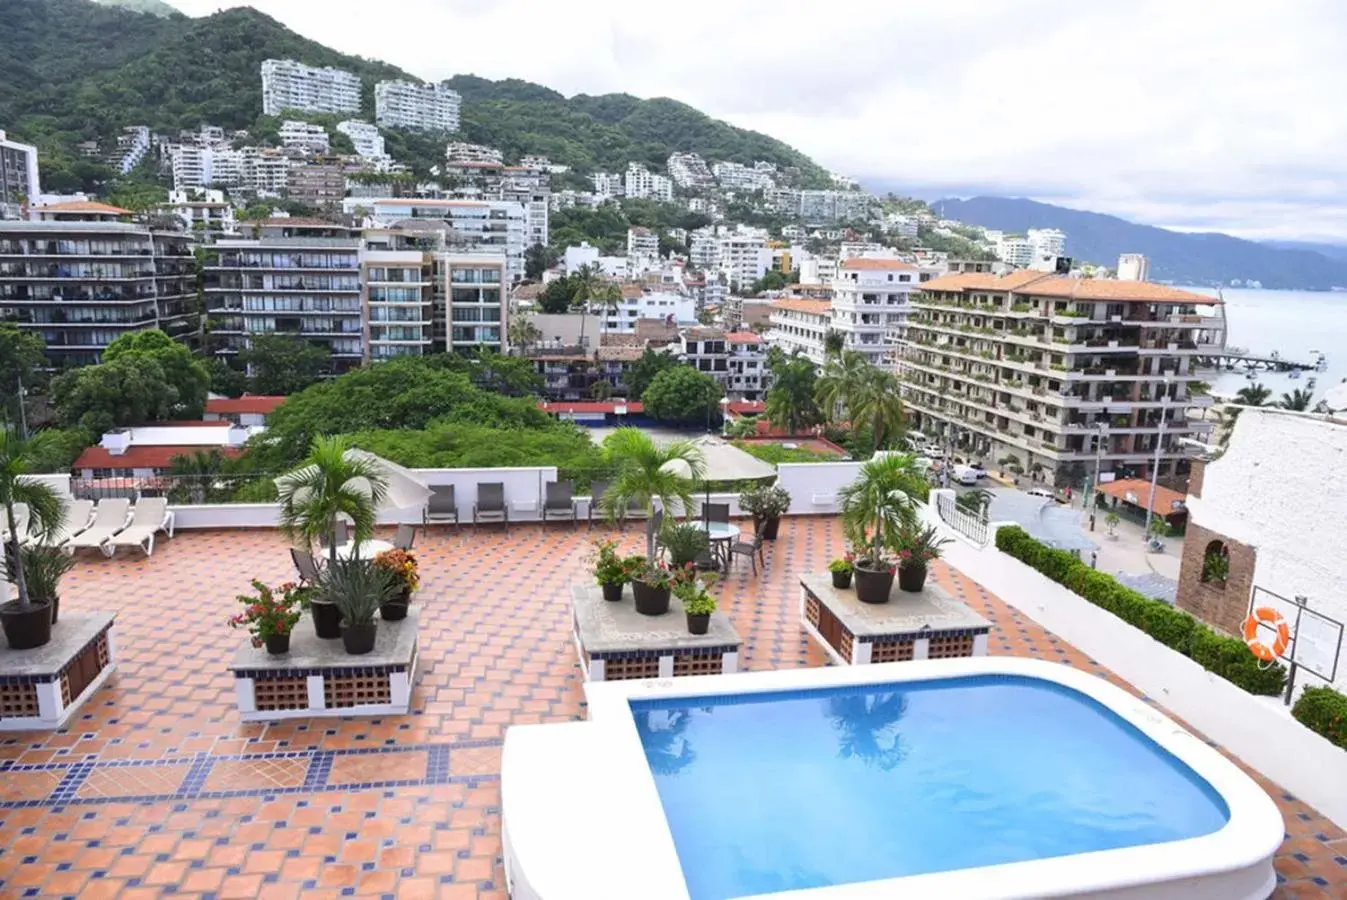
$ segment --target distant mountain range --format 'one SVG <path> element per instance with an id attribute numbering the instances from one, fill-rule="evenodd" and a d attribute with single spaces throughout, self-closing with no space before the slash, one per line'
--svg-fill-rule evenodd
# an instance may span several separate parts
<path id="1" fill-rule="evenodd" d="M 947 199 L 930 203 L 937 215 L 1005 232 L 1023 232 L 1030 228 L 1057 228 L 1067 233 L 1066 254 L 1077 260 L 1114 267 L 1121 253 L 1142 253 L 1150 259 L 1152 280 L 1199 285 L 1228 285 L 1234 280 L 1260 282 L 1264 288 L 1322 290 L 1347 285 L 1347 247 L 1286 242 L 1260 243 L 1217 233 L 1184 233 L 1130 222 L 1117 217 L 1016 198 L 978 196 L 967 200 Z"/>

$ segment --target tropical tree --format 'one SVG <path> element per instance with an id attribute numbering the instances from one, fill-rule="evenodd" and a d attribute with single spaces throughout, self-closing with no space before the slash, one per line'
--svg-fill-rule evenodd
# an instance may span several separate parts
<path id="1" fill-rule="evenodd" d="M 0 403 L 5 403 L 8 398 L 14 398 L 16 420 L 20 422 L 26 421 L 24 410 L 17 405 L 23 403 L 27 392 L 40 387 L 45 381 L 45 368 L 47 364 L 44 342 L 40 334 L 22 330 L 14 323 L 0 321 Z"/>
<path id="2" fill-rule="evenodd" d="M 836 356 L 830 356 L 816 382 L 816 397 L 820 410 L 829 422 L 834 424 L 852 420 L 856 402 L 863 389 L 871 367 L 863 354 L 857 351 L 844 351 Z"/>
<path id="3" fill-rule="evenodd" d="M 798 434 L 819 423 L 821 417 L 816 398 L 817 373 L 814 364 L 801 354 L 786 356 L 774 347 L 767 363 L 773 377 L 772 386 L 766 394 L 765 413 L 771 424 L 792 434 Z"/>
<path id="4" fill-rule="evenodd" d="M 1307 411 L 1311 409 L 1313 395 L 1312 391 L 1297 388 L 1289 393 L 1283 393 L 1281 399 L 1276 405 L 1281 408 L 1293 411 Z"/>
<path id="5" fill-rule="evenodd" d="M 4 506 L 5 524 L 11 540 L 5 550 L 7 579 L 17 586 L 19 610 L 26 611 L 30 608 L 30 597 L 25 579 L 21 550 L 21 534 L 15 510 L 17 504 L 26 504 L 29 511 L 28 530 L 40 536 L 47 534 L 59 527 L 65 515 L 65 504 L 53 488 L 45 483 L 23 478 L 32 472 L 31 461 L 42 453 L 43 434 L 25 440 L 10 426 L 0 427 L 0 504 Z"/>
<path id="6" fill-rule="evenodd" d="M 513 347 L 518 347 L 522 353 L 527 354 L 529 347 L 541 340 L 542 334 L 535 324 L 531 316 L 523 315 L 511 317 L 507 330 L 508 343 Z"/>
<path id="7" fill-rule="evenodd" d="M 991 491 L 983 488 L 977 488 L 958 495 L 956 499 L 957 506 L 967 512 L 974 515 L 981 515 L 988 509 L 993 498 Z"/>
<path id="8" fill-rule="evenodd" d="M 1015 474 L 1020 474 L 1024 471 L 1020 460 L 1015 454 L 1008 454 L 997 461 L 997 465 L 1004 471 L 1010 471 Z"/>
<path id="9" fill-rule="evenodd" d="M 1235 397 L 1235 403 L 1240 405 L 1257 407 L 1265 404 L 1271 396 L 1272 391 L 1260 383 L 1239 389 Z"/>
<path id="10" fill-rule="evenodd" d="M 669 510 L 676 500 L 686 515 L 693 508 L 692 490 L 695 482 L 704 476 L 704 459 L 700 450 L 690 441 L 678 440 L 662 445 L 655 442 L 649 435 L 634 427 L 619 427 L 603 441 L 605 460 L 614 468 L 615 477 L 600 501 L 602 512 L 611 521 L 616 521 L 633 505 L 642 507 L 648 517 L 654 514 L 656 499 L 663 510 Z M 647 558 L 654 559 L 654 537 L 651 533 L 647 539 Z"/>
<path id="11" fill-rule="evenodd" d="M 130 353 L 110 362 L 73 369 L 53 379 L 53 401 L 63 425 L 82 427 L 95 434 L 102 434 L 117 427 L 142 425 L 151 422 L 171 420 L 179 406 L 177 389 L 168 379 L 161 363 L 149 354 Z"/>
<path id="12" fill-rule="evenodd" d="M 644 391 L 642 398 L 645 414 L 657 420 L 685 424 L 710 423 L 718 411 L 718 404 L 723 394 L 723 389 L 713 376 L 688 365 L 680 365 L 659 373 Z"/>
<path id="13" fill-rule="evenodd" d="M 279 501 L 281 505 L 281 528 L 289 538 L 302 541 L 308 547 L 327 538 L 331 561 L 337 560 L 336 523 L 340 515 L 350 518 L 353 524 L 354 540 L 357 544 L 370 538 L 375 524 L 377 510 L 387 494 L 387 482 L 377 465 L 367 458 L 349 453 L 349 443 L 341 436 L 318 436 L 313 439 L 310 455 L 299 468 L 278 480 Z"/>
<path id="14" fill-rule="evenodd" d="M 573 277 L 575 281 L 575 291 L 571 299 L 571 309 L 580 311 L 583 316 L 597 305 L 604 313 L 604 322 L 607 322 L 607 313 L 615 308 L 622 300 L 621 287 L 603 278 L 601 272 L 597 268 L 586 265 L 579 268 Z M 581 320 L 580 342 L 583 346 L 585 338 L 584 331 L 585 319 Z"/>
<path id="15" fill-rule="evenodd" d="M 845 346 L 845 335 L 841 332 L 830 328 L 826 333 L 824 339 L 825 358 L 834 358 L 841 355 Z"/>
<path id="16" fill-rule="evenodd" d="M 253 393 L 286 396 L 296 393 L 319 381 L 331 371 L 331 356 L 326 350 L 297 336 L 281 334 L 262 334 L 249 338 L 249 347 L 239 353 L 239 361 L 247 367 L 250 379 L 250 387 Z"/>
<path id="17" fill-rule="evenodd" d="M 172 483 L 170 498 L 175 502 L 201 504 L 216 501 L 225 491 L 216 483 L 227 469 L 230 461 L 217 447 L 174 456 L 170 461 L 169 475 Z"/>
<path id="18" fill-rule="evenodd" d="M 757 434 L 759 417 L 755 416 L 740 416 L 730 420 L 725 429 L 726 435 L 733 438 L 745 438 L 752 437 Z"/>
<path id="19" fill-rule="evenodd" d="M 102 363 L 109 364 L 126 357 L 147 357 L 158 362 L 168 383 L 175 389 L 176 399 L 166 418 L 200 419 L 204 411 L 206 395 L 210 385 L 210 375 L 205 365 L 184 345 L 157 329 L 124 333 L 112 341 L 102 353 Z"/>
<path id="20" fill-rule="evenodd" d="M 905 524 L 915 524 L 915 515 L 910 496 L 925 480 L 916 467 L 914 456 L 900 454 L 892 454 L 872 459 L 862 467 L 856 479 L 839 491 L 844 531 L 867 567 L 877 570 L 884 566 L 885 553 L 894 534 Z"/>
<path id="21" fill-rule="evenodd" d="M 870 365 L 866 372 L 857 393 L 851 400 L 853 428 L 868 428 L 873 435 L 875 449 L 884 449 L 889 441 L 902 430 L 904 414 L 897 378 L 891 373 Z"/>
<path id="22" fill-rule="evenodd" d="M 681 365 L 678 358 L 669 353 L 656 352 L 647 346 L 641 355 L 631 366 L 624 377 L 628 397 L 633 400 L 641 399 L 645 390 L 658 374 Z"/>
<path id="23" fill-rule="evenodd" d="M 559 255 L 542 243 L 535 243 L 526 250 L 524 255 L 525 267 L 525 276 L 528 280 L 535 281 L 539 280 L 547 269 L 556 264 Z"/>

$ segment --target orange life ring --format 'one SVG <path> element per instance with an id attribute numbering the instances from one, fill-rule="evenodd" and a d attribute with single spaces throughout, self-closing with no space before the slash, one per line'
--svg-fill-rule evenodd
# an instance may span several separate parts
<path id="1" fill-rule="evenodd" d="M 1273 662 L 1284 653 L 1290 642 L 1290 632 L 1285 620 L 1275 609 L 1268 607 L 1257 607 L 1243 622 L 1242 634 L 1247 646 L 1258 659 L 1265 662 Z M 1276 638 L 1270 647 L 1259 639 L 1259 623 L 1265 623 L 1276 629 Z"/>

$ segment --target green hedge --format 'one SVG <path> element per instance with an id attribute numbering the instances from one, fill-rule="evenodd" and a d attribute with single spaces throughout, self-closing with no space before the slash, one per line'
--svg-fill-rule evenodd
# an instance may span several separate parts
<path id="1" fill-rule="evenodd" d="M 1147 597 L 1119 583 L 1114 577 L 1091 568 L 1070 552 L 1049 547 L 1034 539 L 1021 528 L 1010 526 L 997 529 L 996 548 L 1019 560 L 1185 656 L 1250 693 L 1275 697 L 1285 688 L 1286 670 L 1279 663 L 1264 670 L 1242 640 L 1218 634 L 1189 615 L 1159 600 Z"/>
<path id="2" fill-rule="evenodd" d="M 1347 750 L 1347 696 L 1328 687 L 1311 687 L 1305 689 L 1293 708 L 1292 713 L 1295 718 L 1307 727 L 1323 736 L 1337 746 Z"/>

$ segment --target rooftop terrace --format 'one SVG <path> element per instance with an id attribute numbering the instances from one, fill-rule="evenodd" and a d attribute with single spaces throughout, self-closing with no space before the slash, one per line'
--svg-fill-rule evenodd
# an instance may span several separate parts
<path id="1" fill-rule="evenodd" d="M 413 692 L 411 715 L 376 719 L 300 720 L 274 724 L 241 724 L 228 665 L 243 636 L 223 624 L 253 576 L 274 584 L 293 577 L 284 539 L 273 530 L 187 532 L 161 544 L 151 558 L 83 556 L 64 584 L 61 609 L 116 611 L 120 669 L 65 731 L 0 735 L 0 897 L 339 897 L 348 895 L 503 899 L 498 784 L 501 737 L 512 723 L 573 720 L 586 713 L 567 612 L 572 582 L 587 579 L 584 561 L 593 534 L 563 526 L 514 525 L 508 533 L 440 528 L 417 535 L 422 575 L 422 669 Z M 744 641 L 743 667 L 749 670 L 825 665 L 823 654 L 805 638 L 796 617 L 798 578 L 842 551 L 841 528 L 834 517 L 786 518 L 759 577 L 743 565 L 714 590 Z M 1285 815 L 1287 837 L 1276 863 L 1279 897 L 1347 897 L 1347 834 L 1311 808 L 1254 772 Z M 1055 660 L 1131 686 L 957 570 L 937 563 L 937 581 L 993 623 L 989 652 Z M 627 529 L 627 552 L 643 543 L 639 528 Z"/>

